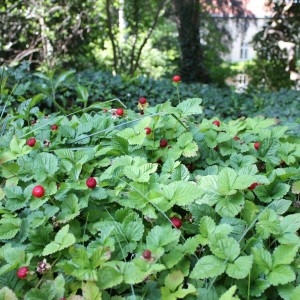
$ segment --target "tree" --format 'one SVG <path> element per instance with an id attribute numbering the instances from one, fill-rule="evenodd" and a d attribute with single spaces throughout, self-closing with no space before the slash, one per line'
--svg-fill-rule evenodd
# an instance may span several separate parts
<path id="1" fill-rule="evenodd" d="M 243 1 L 231 0 L 233 1 L 213 0 L 173 0 L 179 36 L 179 42 L 181 53 L 181 70 L 180 72 L 185 82 L 202 82 L 206 83 L 211 81 L 210 74 L 205 58 L 205 39 L 209 38 L 210 30 L 213 26 L 209 27 L 201 20 L 205 19 L 214 22 L 214 29 L 222 33 L 225 38 L 227 43 L 230 39 L 230 33 L 226 27 L 225 23 L 219 22 L 215 19 L 208 17 L 215 13 L 225 19 L 230 14 L 235 15 L 237 23 L 241 17 L 252 17 L 247 13 L 243 5 Z M 221 49 L 222 39 L 217 42 L 219 46 L 218 49 Z M 243 25 L 247 25 L 247 18 L 246 21 Z M 211 52 L 212 49 L 208 47 Z M 226 50 L 224 47 L 222 51 Z"/>
<path id="2" fill-rule="evenodd" d="M 299 71 L 297 68 L 297 55 L 300 49 L 299 45 L 300 41 L 300 1 L 290 1 L 280 0 L 276 1 L 268 0 L 265 4 L 273 9 L 273 14 L 271 18 L 263 29 L 255 36 L 253 41 L 257 56 L 260 61 L 256 62 L 261 64 L 263 62 L 265 66 L 264 70 L 266 82 L 269 88 L 289 87 L 300 81 L 300 76 Z"/>

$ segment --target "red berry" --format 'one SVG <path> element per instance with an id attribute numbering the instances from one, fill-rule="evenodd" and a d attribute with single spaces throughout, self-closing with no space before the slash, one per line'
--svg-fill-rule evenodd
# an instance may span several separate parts
<path id="1" fill-rule="evenodd" d="M 27 267 L 22 267 L 18 269 L 17 272 L 17 277 L 20 279 L 25 279 L 27 277 L 29 270 L 29 268 Z"/>
<path id="2" fill-rule="evenodd" d="M 51 130 L 55 131 L 56 130 L 58 129 L 58 125 L 57 124 L 53 124 L 52 126 L 51 124 Z"/>
<path id="3" fill-rule="evenodd" d="M 235 136 L 234 139 L 236 141 L 240 140 L 241 139 L 237 136 Z"/>
<path id="4" fill-rule="evenodd" d="M 87 187 L 92 189 L 96 187 L 97 183 L 96 179 L 93 177 L 89 177 L 86 181 L 86 183 Z"/>
<path id="5" fill-rule="evenodd" d="M 220 121 L 216 120 L 211 123 L 215 125 L 218 127 L 220 127 Z"/>
<path id="6" fill-rule="evenodd" d="M 161 139 L 160 142 L 160 147 L 163 148 L 164 148 L 168 146 L 168 141 L 165 139 Z"/>
<path id="7" fill-rule="evenodd" d="M 151 134 L 152 131 L 151 128 L 147 127 L 145 128 L 146 134 L 147 135 Z"/>
<path id="8" fill-rule="evenodd" d="M 148 260 L 151 259 L 152 255 L 151 251 L 149 250 L 144 250 L 142 255 L 144 259 Z"/>
<path id="9" fill-rule="evenodd" d="M 29 138 L 26 142 L 26 144 L 30 147 L 34 147 L 34 146 L 36 143 L 36 139 L 33 137 Z"/>
<path id="10" fill-rule="evenodd" d="M 176 227 L 178 230 L 182 225 L 182 220 L 177 217 L 173 216 L 175 217 L 171 217 L 170 219 L 174 227 Z"/>
<path id="11" fill-rule="evenodd" d="M 118 108 L 116 111 L 116 115 L 121 116 L 124 114 L 124 110 L 122 108 Z"/>
<path id="12" fill-rule="evenodd" d="M 39 185 L 35 186 L 32 190 L 32 195 L 35 197 L 40 198 L 44 196 L 45 192 L 45 190 L 43 186 Z"/>
<path id="13" fill-rule="evenodd" d="M 181 77 L 178 75 L 174 75 L 172 79 L 173 82 L 177 83 L 181 81 Z"/>
<path id="14" fill-rule="evenodd" d="M 254 147 L 257 151 L 258 150 L 260 146 L 260 142 L 256 142 L 254 143 Z"/>
<path id="15" fill-rule="evenodd" d="M 250 190 L 254 190 L 259 184 L 260 183 L 255 182 L 249 186 L 248 189 Z"/>
<path id="16" fill-rule="evenodd" d="M 140 97 L 138 101 L 139 103 L 143 105 L 147 103 L 147 98 L 145 97 Z"/>

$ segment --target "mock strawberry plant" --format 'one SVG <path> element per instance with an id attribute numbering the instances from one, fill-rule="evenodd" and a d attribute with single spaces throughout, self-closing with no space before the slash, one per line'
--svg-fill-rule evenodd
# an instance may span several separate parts
<path id="1" fill-rule="evenodd" d="M 275 120 L 262 118 L 244 118 L 228 121 L 202 118 L 201 98 L 190 98 L 173 107 L 169 101 L 153 106 L 144 100 L 138 101 L 138 111 L 110 108 L 107 103 L 98 103 L 70 115 L 51 114 L 46 119 L 36 106 L 31 113 L 37 121 L 34 125 L 18 117 L 11 121 L 0 141 L 1 182 L 0 191 L 1 208 L 0 233 L 0 295 L 5 299 L 38 299 L 42 300 L 73 299 L 277 299 L 297 299 L 299 294 L 300 164 L 300 140 L 288 134 L 288 127 L 277 124 Z M 33 135 L 36 141 L 33 145 L 27 142 Z"/>

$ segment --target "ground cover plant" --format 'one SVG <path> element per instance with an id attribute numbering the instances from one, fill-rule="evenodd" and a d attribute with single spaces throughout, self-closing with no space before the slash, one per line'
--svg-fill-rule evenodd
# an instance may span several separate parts
<path id="1" fill-rule="evenodd" d="M 270 299 L 296 300 L 300 290 L 299 280 L 300 176 L 300 138 L 290 134 L 289 127 L 279 124 L 276 118 L 254 117 L 242 117 L 229 120 L 203 117 L 202 99 L 198 98 L 181 99 L 178 93 L 180 80 L 175 80 L 172 84 L 178 102 L 164 101 L 156 105 L 145 95 L 135 98 L 135 108 L 129 109 L 119 100 L 99 101 L 67 114 L 54 111 L 46 115 L 40 106 L 42 98 L 34 97 L 24 101 L 16 113 L 5 115 L 1 121 L 0 160 L 0 198 L 1 202 L 0 239 L 0 296 L 4 299 L 46 300 L 73 299 Z"/>

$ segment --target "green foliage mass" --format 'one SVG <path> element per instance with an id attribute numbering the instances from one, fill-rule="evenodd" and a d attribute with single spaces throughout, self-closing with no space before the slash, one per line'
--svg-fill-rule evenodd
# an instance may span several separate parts
<path id="1" fill-rule="evenodd" d="M 175 93 L 170 100 L 140 104 L 138 111 L 123 107 L 121 100 L 87 102 L 94 91 L 77 87 L 86 106 L 79 111 L 63 114 L 57 110 L 45 116 L 42 99 L 26 99 L 13 114 L 7 115 L 1 125 L 0 154 L 0 212 L 0 297 L 4 299 L 47 300 L 66 299 L 154 299 L 217 299 L 297 299 L 299 291 L 299 246 L 300 138 L 290 134 L 289 127 L 278 123 L 275 118 L 256 117 L 220 119 L 203 116 L 206 104 L 199 98 L 181 98 Z M 44 89 L 43 83 L 49 81 L 53 86 L 48 96 L 62 104 L 63 94 L 56 93 L 56 88 L 63 87 L 68 75 L 54 75 L 49 79 L 40 75 L 32 83 Z M 41 197 L 35 197 L 31 190 L 37 185 L 42 185 L 46 193 Z M 18 278 L 16 272 L 21 267 L 29 267 L 26 278 Z M 96 186 L 92 188 L 85 183 L 90 176 L 96 180 Z M 176 216 L 182 221 L 182 226 L 174 226 L 171 219 Z M 27 145 L 30 136 L 36 139 L 35 145 Z M 116 114 L 116 107 L 124 109 L 123 114 Z M 166 147 L 161 146 L 162 138 L 168 142 Z M 37 120 L 33 125 L 29 120 L 33 117 Z M 145 127 L 151 128 L 151 133 L 147 134 Z"/>

